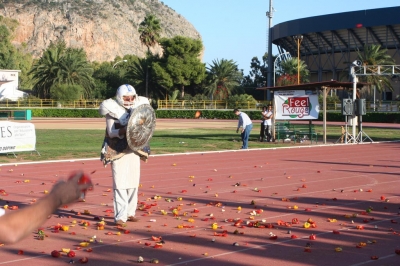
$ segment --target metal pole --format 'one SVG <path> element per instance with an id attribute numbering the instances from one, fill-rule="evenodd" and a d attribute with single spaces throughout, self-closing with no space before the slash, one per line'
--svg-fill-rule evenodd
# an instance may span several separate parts
<path id="1" fill-rule="evenodd" d="M 268 69 L 267 78 L 267 87 L 271 87 L 272 78 L 271 76 L 272 72 L 271 68 L 272 64 L 272 39 L 271 35 L 272 31 L 272 22 L 273 14 L 274 10 L 272 4 L 272 0 L 269 0 L 269 12 L 266 13 L 267 17 L 269 18 L 268 33 L 268 58 L 268 66 L 267 71 Z M 270 101 L 271 99 L 271 94 L 269 89 L 267 92 L 267 100 Z"/>
<path id="2" fill-rule="evenodd" d="M 375 112 L 376 108 L 375 110 L 376 106 L 376 85 L 373 85 L 374 89 L 373 94 L 373 105 L 374 103 L 373 107 L 374 105 L 373 109 Z"/>
<path id="3" fill-rule="evenodd" d="M 323 87 L 323 143 L 326 144 L 326 114 L 327 104 L 326 100 L 327 92 L 326 87 Z"/>
<path id="4" fill-rule="evenodd" d="M 353 105 L 355 104 L 356 96 L 356 92 L 357 78 L 355 72 L 354 66 L 351 66 L 351 73 L 353 80 L 353 93 L 352 97 L 353 101 Z M 354 139 L 353 142 L 355 142 L 356 130 L 356 117 L 355 112 L 353 112 L 352 117 L 352 135 Z"/>
<path id="5" fill-rule="evenodd" d="M 297 83 L 299 86 L 300 82 L 300 41 L 301 40 L 297 39 L 297 47 L 298 55 L 297 59 L 298 63 L 297 69 L 298 67 L 298 75 L 297 79 L 298 81 Z"/>
<path id="6" fill-rule="evenodd" d="M 298 81 L 297 83 L 299 86 L 300 82 L 300 44 L 303 38 L 303 36 L 301 35 L 295 35 L 297 36 L 293 36 L 293 39 L 297 41 L 297 61 L 298 65 L 297 67 L 298 71 L 298 75 L 297 79 Z"/>

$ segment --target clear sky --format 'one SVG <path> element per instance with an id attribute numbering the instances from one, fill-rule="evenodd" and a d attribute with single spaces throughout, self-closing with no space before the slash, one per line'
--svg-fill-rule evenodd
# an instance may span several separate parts
<path id="1" fill-rule="evenodd" d="M 187 19 L 197 30 L 201 34 L 205 51 L 203 60 L 207 65 L 211 64 L 213 60 L 220 59 L 231 59 L 237 63 L 240 69 L 244 69 L 244 74 L 248 75 L 250 68 L 251 59 L 256 55 L 260 60 L 266 51 L 267 53 L 267 38 L 268 20 L 266 13 L 269 9 L 269 0 L 159 0 Z M 284 22 L 296 19 L 315 16 L 344 12 L 389 7 L 400 6 L 400 0 L 338 0 L 332 1 L 310 0 L 273 0 L 273 6 L 275 10 L 272 21 L 272 26 Z M 273 53 L 275 56 L 278 52 L 273 44 Z"/>

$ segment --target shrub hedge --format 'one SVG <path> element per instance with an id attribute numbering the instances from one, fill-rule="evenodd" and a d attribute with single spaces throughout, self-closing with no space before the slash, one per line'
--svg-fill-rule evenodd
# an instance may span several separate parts
<path id="1" fill-rule="evenodd" d="M 33 119 L 41 117 L 46 118 L 54 117 L 73 118 L 99 118 L 103 117 L 99 114 L 98 109 L 70 109 L 52 108 L 42 109 L 36 108 L 31 110 Z M 400 123 L 400 112 L 370 112 L 362 117 L 363 122 L 395 123 Z M 190 119 L 195 117 L 196 110 L 163 110 L 157 109 L 156 114 L 157 118 L 171 118 Z M 237 119 L 232 110 L 200 110 L 202 119 Z M 345 121 L 345 119 L 341 112 L 327 112 L 327 121 Z M 252 120 L 261 120 L 261 111 L 257 110 L 244 110 Z M 318 120 L 322 121 L 322 112 L 320 112 Z M 23 109 L 13 109 L 16 110 L 25 110 Z M 13 110 L 11 108 L 6 110 Z"/>

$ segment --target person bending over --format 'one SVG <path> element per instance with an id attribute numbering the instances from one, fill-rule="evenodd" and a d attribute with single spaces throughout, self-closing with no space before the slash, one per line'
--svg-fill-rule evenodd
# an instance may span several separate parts
<path id="1" fill-rule="evenodd" d="M 251 131 L 253 127 L 252 122 L 248 115 L 246 113 L 242 112 L 238 109 L 234 109 L 234 113 L 239 117 L 238 125 L 237 128 L 236 133 L 238 133 L 240 128 L 241 128 L 241 136 L 243 144 L 242 145 L 241 149 L 248 149 L 248 142 L 250 134 Z"/>

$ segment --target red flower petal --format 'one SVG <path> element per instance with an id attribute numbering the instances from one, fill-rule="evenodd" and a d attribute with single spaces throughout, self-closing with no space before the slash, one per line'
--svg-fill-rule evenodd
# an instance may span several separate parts
<path id="1" fill-rule="evenodd" d="M 72 257 L 71 258 L 76 256 L 75 252 L 73 251 L 69 251 L 67 255 L 68 257 Z"/>
<path id="2" fill-rule="evenodd" d="M 61 253 L 57 250 L 53 250 L 51 253 L 52 258 L 53 257 L 57 257 L 55 258 L 61 257 Z"/>
<path id="3" fill-rule="evenodd" d="M 83 264 L 87 263 L 88 262 L 88 258 L 86 257 L 84 257 L 80 259 L 79 262 Z"/>

